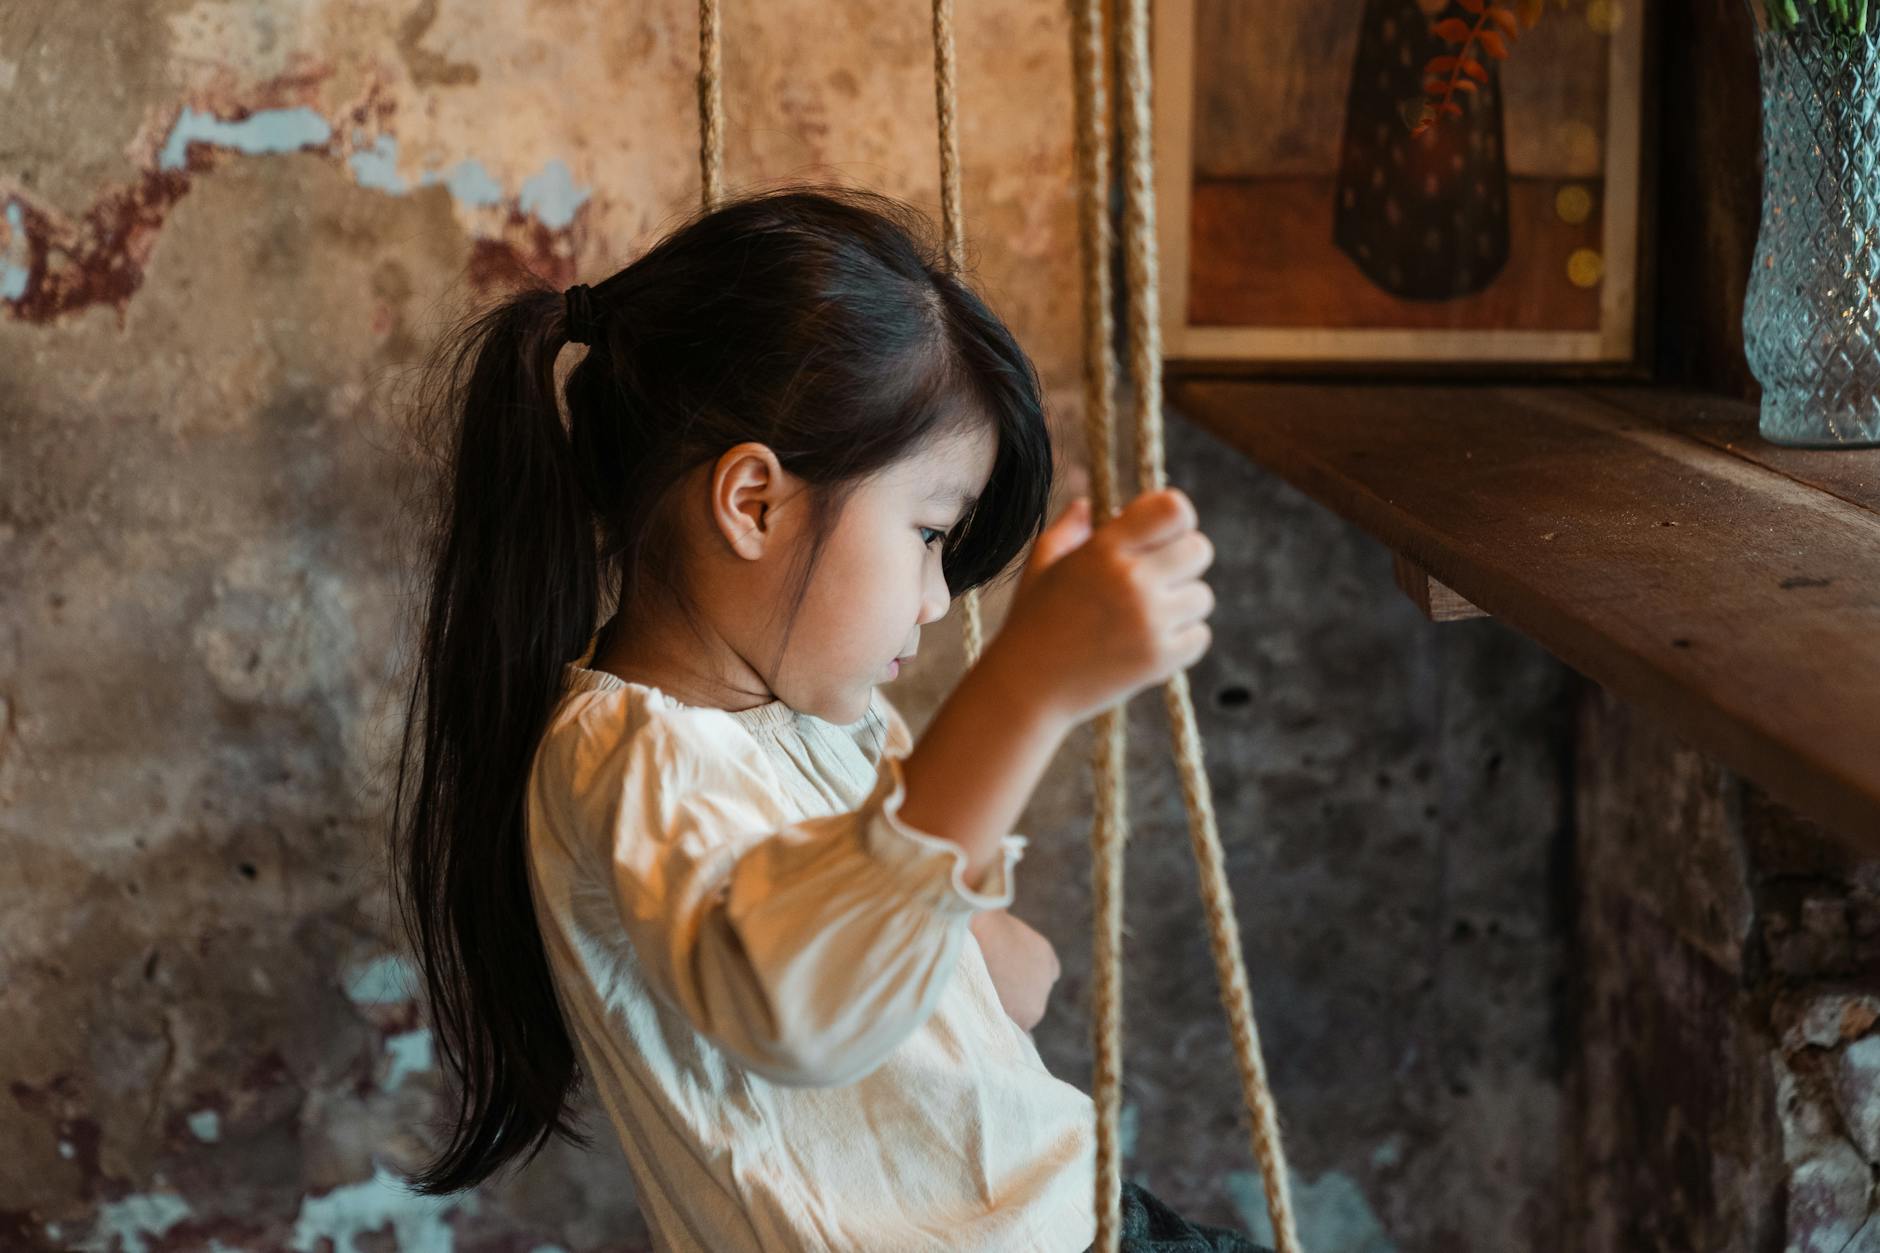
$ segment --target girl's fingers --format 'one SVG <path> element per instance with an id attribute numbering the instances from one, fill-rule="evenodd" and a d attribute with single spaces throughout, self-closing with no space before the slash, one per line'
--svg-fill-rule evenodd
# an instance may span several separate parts
<path id="1" fill-rule="evenodd" d="M 1197 520 L 1194 507 L 1187 495 L 1177 487 L 1141 494 L 1116 516 L 1115 525 L 1119 527 L 1118 541 L 1123 550 L 1140 552 L 1155 549 L 1195 528 Z"/>
<path id="2" fill-rule="evenodd" d="M 1138 560 L 1159 578 L 1170 583 L 1197 577 L 1212 565 L 1215 554 L 1214 545 L 1204 532 L 1190 531 L 1155 550 L 1141 555 Z"/>
<path id="3" fill-rule="evenodd" d="M 1191 623 L 1206 619 L 1216 607 L 1216 597 L 1211 587 L 1205 582 L 1196 581 L 1179 586 L 1168 598 L 1169 622 L 1172 627 L 1184 627 Z"/>

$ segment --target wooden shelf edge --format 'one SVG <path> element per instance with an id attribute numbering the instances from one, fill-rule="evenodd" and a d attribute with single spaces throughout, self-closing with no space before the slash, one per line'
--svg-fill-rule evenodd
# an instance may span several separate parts
<path id="1" fill-rule="evenodd" d="M 1799 812 L 1869 849 L 1880 849 L 1880 603 L 1863 633 L 1859 597 L 1880 586 L 1880 521 L 1860 487 L 1868 461 L 1831 466 L 1852 492 L 1813 485 L 1758 457 L 1782 458 L 1792 449 L 1746 455 L 1710 430 L 1703 439 L 1677 429 L 1692 409 L 1706 407 L 1740 435 L 1748 405 L 1654 389 L 1404 387 L 1183 380 L 1170 386 L 1170 405 L 1201 427 L 1385 544 L 1397 561 L 1538 642 L 1564 663 L 1663 721 L 1670 729 Z M 1854 585 L 1835 594 L 1832 578 L 1774 579 L 1789 556 L 1763 534 L 1766 519 L 1799 508 L 1836 529 L 1830 555 Z M 1827 681 L 1810 646 L 1836 647 L 1865 701 Z M 1694 569 L 1698 535 L 1746 554 L 1737 563 L 1727 551 L 1708 569 Z M 1810 603 L 1832 605 L 1791 626 L 1754 618 Z M 1780 600 L 1762 582 L 1785 589 L 1827 588 L 1838 600 Z M 1820 710 L 1794 689 L 1799 678 L 1820 680 Z M 1735 535 L 1723 534 L 1726 495 L 1742 516 Z M 1562 477 L 1579 474 L 1584 482 L 1549 482 L 1551 458 Z M 1646 518 L 1659 499 L 1672 518 Z M 1729 630 L 1757 632 L 1746 644 Z M 1675 586 L 1653 593 L 1654 578 Z"/>

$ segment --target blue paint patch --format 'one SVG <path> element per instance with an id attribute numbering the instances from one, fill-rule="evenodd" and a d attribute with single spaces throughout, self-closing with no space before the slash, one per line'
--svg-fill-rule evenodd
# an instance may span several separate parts
<path id="1" fill-rule="evenodd" d="M 0 300 L 17 301 L 25 295 L 30 277 L 27 235 L 22 212 L 17 201 L 8 201 L 4 217 L 8 228 L 8 243 L 5 253 L 0 256 Z"/>
<path id="2" fill-rule="evenodd" d="M 552 229 L 560 229 L 570 224 L 579 205 L 587 200 L 591 189 L 575 187 L 569 168 L 561 161 L 557 159 L 550 161 L 543 171 L 523 182 L 519 199 L 520 208 Z"/>
<path id="3" fill-rule="evenodd" d="M 407 959 L 394 955 L 386 955 L 353 969 L 345 978 L 345 989 L 347 997 L 358 1005 L 399 1003 L 413 999 L 418 973 Z"/>
<path id="4" fill-rule="evenodd" d="M 328 143 L 333 132 L 325 119 L 309 107 L 263 110 L 236 121 L 227 121 L 185 106 L 163 146 L 159 160 L 159 169 L 180 169 L 186 164 L 188 144 L 197 141 L 253 154 L 292 151 Z"/>
<path id="5" fill-rule="evenodd" d="M 202 1142 L 213 1143 L 220 1139 L 219 1113 L 211 1108 L 188 1114 L 186 1121 L 192 1133 Z"/>
<path id="6" fill-rule="evenodd" d="M 473 1192 L 447 1198 L 425 1197 L 410 1190 L 404 1181 L 375 1162 L 373 1178 L 340 1187 L 322 1196 L 303 1198 L 292 1233 L 291 1248 L 300 1253 L 312 1253 L 328 1240 L 333 1253 L 361 1253 L 354 1238 L 380 1233 L 388 1224 L 394 1229 L 392 1246 L 402 1253 L 451 1253 L 455 1237 L 445 1220 L 455 1209 L 474 1214 L 478 1200 Z"/>
<path id="7" fill-rule="evenodd" d="M 81 1253 L 149 1253 L 145 1236 L 161 1238 L 192 1212 L 183 1198 L 167 1194 L 135 1194 L 100 1206 L 93 1228 L 85 1240 L 74 1247 Z"/>
<path id="8" fill-rule="evenodd" d="M 409 1075 L 430 1071 L 434 1066 L 432 1036 L 428 1029 L 421 1028 L 389 1037 L 385 1043 L 391 1062 L 383 1086 L 386 1091 L 396 1090 Z"/>
<path id="9" fill-rule="evenodd" d="M 499 204 L 504 198 L 503 188 L 476 159 L 467 159 L 459 162 L 443 174 L 433 171 L 425 172 L 420 181 L 424 186 L 443 182 L 455 200 L 468 204 L 483 207 Z"/>
<path id="10" fill-rule="evenodd" d="M 394 136 L 380 135 L 371 148 L 354 152 L 349 159 L 349 165 L 358 184 L 363 187 L 400 195 L 408 191 L 408 185 L 396 170 L 397 144 Z"/>
<path id="11" fill-rule="evenodd" d="M 1296 1174 L 1291 1175 L 1291 1194 L 1301 1243 L 1307 1248 L 1336 1249 L 1343 1253 L 1397 1253 L 1397 1246 L 1391 1241 L 1354 1179 L 1342 1173 L 1330 1170 L 1311 1184 Z M 1256 1172 L 1237 1171 L 1228 1173 L 1224 1184 L 1243 1227 L 1254 1240 L 1274 1247 L 1277 1242 L 1266 1207 L 1263 1182 Z"/>

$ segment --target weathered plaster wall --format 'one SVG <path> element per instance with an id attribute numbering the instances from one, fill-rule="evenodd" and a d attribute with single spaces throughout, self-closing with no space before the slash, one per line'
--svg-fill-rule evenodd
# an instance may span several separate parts
<path id="1" fill-rule="evenodd" d="M 0 8 L 0 1022 L 0 1249 L 639 1249 L 646 1243 L 616 1151 L 553 1149 L 521 1176 L 442 1206 L 418 1203 L 396 1185 L 439 1110 L 429 1044 L 386 918 L 378 854 L 408 598 L 398 502 L 415 465 L 393 402 L 445 315 L 522 264 L 558 283 L 608 273 L 696 198 L 693 5 L 321 0 L 18 3 Z M 1568 818 L 1566 676 L 1538 650 L 1491 622 L 1431 627 L 1397 596 L 1383 552 L 1175 419 L 1170 463 L 1219 543 L 1217 645 L 1194 676 L 1263 1026 L 1312 1247 L 1367 1253 L 1550 1248 L 1559 1099 L 1557 870 Z M 1257 1192 L 1204 943 L 1159 700 L 1137 701 L 1130 889 L 1130 1171 L 1201 1219 L 1258 1224 Z M 1076 490 L 1081 436 L 1066 17 L 1051 3 L 987 0 L 960 8 L 965 194 L 976 274 L 1040 363 Z M 936 204 L 926 6 L 792 1 L 726 8 L 730 177 L 836 177 Z M 1087 741 L 1077 739 L 1034 801 L 1019 912 L 1054 937 L 1068 971 L 1038 1039 L 1054 1069 L 1087 1085 Z M 934 666 L 896 693 L 919 725 L 951 680 Z M 952 622 L 927 651 L 958 656 Z"/>

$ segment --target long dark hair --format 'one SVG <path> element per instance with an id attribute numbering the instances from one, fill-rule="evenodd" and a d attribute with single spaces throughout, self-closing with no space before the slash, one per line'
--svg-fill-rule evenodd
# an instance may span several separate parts
<path id="1" fill-rule="evenodd" d="M 523 801 L 536 746 L 561 695 L 565 666 L 587 651 L 607 591 L 622 620 L 651 588 L 692 614 L 674 544 L 663 542 L 673 487 L 687 471 L 743 441 L 762 441 L 809 486 L 814 541 L 789 620 L 847 495 L 862 479 L 967 423 L 984 422 L 998 435 L 993 473 L 975 508 L 947 538 L 942 564 L 954 596 L 1002 577 L 1044 525 L 1053 461 L 1036 371 L 1007 328 L 944 262 L 925 217 L 903 203 L 860 190 L 790 185 L 694 213 L 637 259 L 593 287 L 594 341 L 557 396 L 556 359 L 569 336 L 562 292 L 530 285 L 459 325 L 435 356 L 425 409 L 439 461 L 410 690 L 393 800 L 394 873 L 402 917 L 423 971 L 435 1037 L 457 1097 L 447 1147 L 411 1182 L 426 1194 L 457 1192 L 540 1150 L 552 1134 L 579 1141 L 568 1100 L 579 1075 L 531 905 Z"/>

